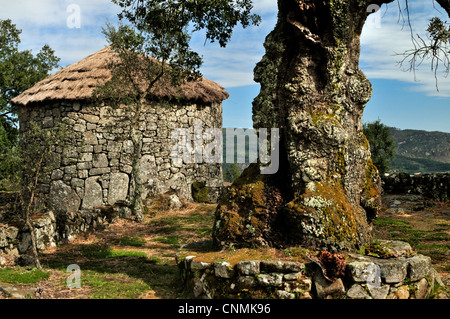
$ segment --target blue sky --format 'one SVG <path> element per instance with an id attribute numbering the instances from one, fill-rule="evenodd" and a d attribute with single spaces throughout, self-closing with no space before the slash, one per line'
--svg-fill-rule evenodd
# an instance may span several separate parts
<path id="1" fill-rule="evenodd" d="M 361 52 L 360 67 L 372 83 L 374 91 L 372 98 L 366 107 L 363 121 L 370 122 L 379 119 L 385 124 L 403 129 L 415 129 L 450 132 L 450 77 L 439 76 L 439 92 L 436 91 L 434 75 L 425 63 L 416 73 L 416 80 L 412 73 L 402 71 L 396 63 L 400 58 L 394 54 L 399 53 L 411 48 L 410 31 L 399 18 L 397 1 L 387 6 L 383 6 L 365 25 L 361 39 Z M 115 22 L 120 9 L 109 0 L 0 0 L 0 20 L 9 18 L 23 31 L 21 37 L 21 49 L 32 49 L 35 54 L 47 42 L 62 60 L 60 64 L 64 66 L 74 63 L 103 48 L 107 44 L 100 29 L 105 26 L 105 21 Z M 264 53 L 263 43 L 266 36 L 273 28 L 276 22 L 276 0 L 254 0 L 255 12 L 262 16 L 264 22 L 258 27 L 251 27 L 244 30 L 238 28 L 226 49 L 219 48 L 217 44 L 204 44 L 204 38 L 200 35 L 194 36 L 192 45 L 204 58 L 204 64 L 201 70 L 204 76 L 223 85 L 230 94 L 230 98 L 224 102 L 224 127 L 251 127 L 251 103 L 259 91 L 259 85 L 253 82 L 253 69 Z M 429 19 L 434 16 L 441 16 L 445 21 L 450 19 L 433 7 L 433 0 L 409 0 L 414 32 L 423 35 Z M 68 10 L 71 4 L 75 4 L 80 10 L 80 27 L 70 28 L 68 22 L 75 12 Z M 405 0 L 399 0 L 402 7 Z"/>

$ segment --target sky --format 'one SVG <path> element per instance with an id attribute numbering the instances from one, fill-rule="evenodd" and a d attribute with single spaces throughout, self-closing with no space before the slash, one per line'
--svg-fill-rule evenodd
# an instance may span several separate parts
<path id="1" fill-rule="evenodd" d="M 384 124 L 402 129 L 417 129 L 421 130 L 450 132 L 450 77 L 439 73 L 437 92 L 434 73 L 430 71 L 430 65 L 424 63 L 414 74 L 401 69 L 398 64 L 402 57 L 398 55 L 412 47 L 409 28 L 399 14 L 398 5 L 404 8 L 404 0 L 399 0 L 387 6 L 382 6 L 379 11 L 371 15 L 365 24 L 361 38 L 361 48 L 360 67 L 372 83 L 373 95 L 366 107 L 363 119 L 364 123 L 379 120 Z M 116 23 L 120 8 L 108 0 L 0 0 L 0 19 L 11 19 L 22 32 L 20 50 L 30 49 L 36 54 L 44 44 L 49 44 L 61 59 L 60 65 L 64 67 L 76 62 L 107 46 L 102 30 L 106 22 Z M 277 17 L 276 0 L 254 0 L 254 12 L 262 16 L 261 26 L 243 29 L 239 27 L 235 30 L 231 41 L 225 49 L 216 44 L 205 43 L 203 34 L 193 35 L 192 47 L 203 56 L 204 62 L 201 71 L 205 77 L 222 85 L 230 94 L 230 98 L 223 103 L 223 127 L 252 127 L 252 102 L 259 92 L 259 85 L 253 81 L 253 69 L 264 54 L 263 42 L 266 36 L 274 27 Z M 444 11 L 432 0 L 409 0 L 410 14 L 414 34 L 424 35 L 429 19 L 434 16 L 439 16 L 444 20 L 449 20 Z"/>

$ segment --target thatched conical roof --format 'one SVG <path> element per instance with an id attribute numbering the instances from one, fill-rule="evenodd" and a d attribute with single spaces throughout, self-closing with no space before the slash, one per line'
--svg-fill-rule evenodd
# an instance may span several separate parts
<path id="1" fill-rule="evenodd" d="M 118 54 L 107 47 L 49 76 L 21 94 L 12 100 L 13 103 L 19 105 L 26 105 L 30 103 L 40 103 L 48 101 L 63 100 L 85 100 L 91 98 L 94 90 L 97 86 L 111 79 L 111 74 L 110 63 L 111 59 L 118 58 Z M 228 98 L 229 94 L 221 86 L 214 82 L 201 77 L 198 81 L 187 82 L 179 88 L 173 87 L 166 85 L 162 88 L 155 87 L 152 92 L 155 96 L 165 98 L 180 98 L 191 101 L 201 101 L 207 103 L 216 102 L 220 102 Z"/>

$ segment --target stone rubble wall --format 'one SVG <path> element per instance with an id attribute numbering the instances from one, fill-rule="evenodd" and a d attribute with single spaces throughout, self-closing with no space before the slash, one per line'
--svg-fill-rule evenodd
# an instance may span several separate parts
<path id="1" fill-rule="evenodd" d="M 51 247 L 55 247 L 59 244 L 73 240 L 75 235 L 84 232 L 102 229 L 115 220 L 119 215 L 118 209 L 95 209 L 91 211 L 75 212 L 70 212 L 55 214 L 51 211 L 33 218 L 32 221 L 37 242 L 37 248 L 41 250 Z M 19 222 L 14 225 L 0 223 L 0 266 L 8 264 L 13 264 L 17 261 L 17 257 L 21 254 L 27 253 L 31 247 L 31 235 L 27 226 Z"/>
<path id="2" fill-rule="evenodd" d="M 314 263 L 305 263 L 292 261 L 274 260 L 245 260 L 232 265 L 226 261 L 208 262 L 202 262 L 202 258 L 194 255 L 183 256 L 184 251 L 179 251 L 176 260 L 186 292 L 192 297 L 200 299 L 227 298 L 242 298 L 313 299 L 347 298 L 354 299 L 423 299 L 432 296 L 438 286 L 444 286 L 439 276 L 432 266 L 430 257 L 417 254 L 386 259 L 371 257 L 363 255 L 353 254 L 347 259 L 345 275 L 332 283 L 325 278 L 321 269 Z"/>
<path id="3" fill-rule="evenodd" d="M 48 194 L 50 207 L 56 212 L 90 210 L 103 205 L 113 205 L 118 202 L 127 200 L 131 182 L 133 144 L 127 133 L 128 129 L 124 121 L 123 109 L 113 109 L 109 107 L 97 107 L 88 103 L 62 101 L 46 105 L 33 105 L 19 108 L 20 132 L 25 135 L 32 120 L 45 128 L 52 128 L 59 122 L 66 124 L 71 142 L 62 147 L 56 146 L 52 150 L 56 164 L 51 174 L 40 185 L 40 189 L 43 194 Z M 138 180 L 143 186 L 143 198 L 173 190 L 183 200 L 192 201 L 191 186 L 193 182 L 204 182 L 209 189 L 208 200 L 212 202 L 217 201 L 222 183 L 222 167 L 220 163 L 215 164 L 201 163 L 180 164 L 173 161 L 170 155 L 173 147 L 177 141 L 171 140 L 172 129 L 186 128 L 193 134 L 193 123 L 195 119 L 201 120 L 204 128 L 215 127 L 222 128 L 222 105 L 217 103 L 210 105 L 185 104 L 148 106 L 139 119 L 139 129 L 143 136 L 142 145 L 141 173 Z"/>
<path id="4" fill-rule="evenodd" d="M 420 174 L 410 175 L 406 173 L 398 173 L 382 176 L 382 187 L 385 194 L 409 194 L 422 195 L 428 198 L 441 201 L 446 201 L 450 200 L 450 174 Z"/>

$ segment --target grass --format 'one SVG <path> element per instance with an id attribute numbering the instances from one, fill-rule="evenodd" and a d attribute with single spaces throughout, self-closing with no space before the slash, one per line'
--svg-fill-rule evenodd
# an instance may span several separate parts
<path id="1" fill-rule="evenodd" d="M 404 214 L 392 214 L 384 213 L 374 221 L 374 236 L 378 239 L 389 239 L 405 241 L 411 244 L 414 249 L 419 253 L 425 255 L 430 256 L 435 267 L 440 272 L 450 273 L 450 265 L 449 261 L 450 253 L 450 222 L 445 215 L 448 211 L 450 207 L 449 203 L 437 203 L 421 210 L 406 209 Z"/>
<path id="2" fill-rule="evenodd" d="M 114 241 L 116 244 L 125 246 L 142 247 L 146 242 L 145 240 L 139 237 L 133 236 L 124 236 L 116 239 Z"/>
<path id="3" fill-rule="evenodd" d="M 0 270 L 0 282 L 31 285 L 39 281 L 39 286 L 46 285 L 46 291 L 52 291 L 52 298 L 115 299 L 158 298 L 171 299 L 184 297 L 174 256 L 182 244 L 194 241 L 209 239 L 214 217 L 211 212 L 215 209 L 216 205 L 206 204 L 188 204 L 186 208 L 179 211 L 150 207 L 144 221 L 140 223 L 127 220 L 120 220 L 113 224 L 106 230 L 79 236 L 73 242 L 41 252 L 41 262 L 44 268 L 44 272 L 31 272 L 21 267 L 16 267 L 12 270 L 6 268 Z M 77 264 L 81 270 L 81 288 L 68 290 L 66 284 L 69 274 L 66 270 L 69 264 Z"/>
<path id="4" fill-rule="evenodd" d="M 149 290 L 150 286 L 142 280 L 137 280 L 126 275 L 107 275 L 93 271 L 85 271 L 81 277 L 82 284 L 90 289 L 90 298 L 95 299 L 130 299 L 135 298 L 140 295 Z"/>
<path id="5" fill-rule="evenodd" d="M 24 268 L 20 267 L 8 267 L 0 269 L 0 282 L 15 284 L 36 283 L 48 279 L 50 275 L 48 272 L 39 270 L 35 268 L 29 269 Z"/>
<path id="6" fill-rule="evenodd" d="M 127 220 L 119 220 L 103 231 L 79 236 L 73 242 L 41 252 L 41 261 L 44 267 L 43 271 L 18 267 L 0 269 L 0 282 L 7 283 L 44 286 L 51 294 L 51 298 L 114 299 L 133 299 L 137 298 L 168 299 L 185 298 L 174 257 L 182 244 L 210 239 L 211 229 L 214 222 L 213 211 L 216 205 L 200 204 L 189 204 L 186 208 L 178 211 L 157 209 L 150 207 L 143 222 L 138 223 Z M 420 253 L 431 257 L 434 265 L 438 272 L 449 272 L 450 221 L 438 214 L 425 218 L 422 211 L 401 215 L 383 214 L 374 221 L 374 237 L 381 239 L 395 239 L 407 241 Z M 306 256 L 310 251 L 301 247 L 287 247 L 281 250 L 271 249 L 239 249 L 227 252 L 209 250 L 202 256 L 209 262 L 227 261 L 233 264 L 245 259 L 281 259 L 307 262 Z M 81 289 L 67 289 L 66 282 L 69 275 L 66 271 L 69 264 L 77 264 L 81 270 Z M 436 211 L 447 211 L 450 205 L 438 207 Z M 427 213 L 433 212 L 436 207 L 427 208 Z"/>
<path id="7" fill-rule="evenodd" d="M 167 235 L 168 236 L 158 237 L 154 239 L 154 240 L 158 242 L 172 246 L 176 246 L 177 247 L 181 246 L 180 242 L 181 238 L 179 236 Z"/>

